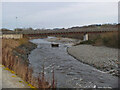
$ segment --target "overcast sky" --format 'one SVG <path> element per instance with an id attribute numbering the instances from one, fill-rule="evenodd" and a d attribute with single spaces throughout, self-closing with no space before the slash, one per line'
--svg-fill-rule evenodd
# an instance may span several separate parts
<path id="1" fill-rule="evenodd" d="M 78 2 L 73 3 L 73 2 L 42 2 L 8 2 L 4 2 L 2 5 L 2 17 L 3 15 L 2 22 L 2 27 L 4 28 L 13 29 L 17 27 L 18 28 L 26 28 L 30 27 L 35 28 L 66 28 L 74 26 L 79 26 L 91 24 L 95 24 L 100 23 L 98 24 L 111 23 L 117 23 L 118 21 L 118 3 L 116 2 Z M 17 19 L 16 21 L 16 17 L 18 17 Z"/>

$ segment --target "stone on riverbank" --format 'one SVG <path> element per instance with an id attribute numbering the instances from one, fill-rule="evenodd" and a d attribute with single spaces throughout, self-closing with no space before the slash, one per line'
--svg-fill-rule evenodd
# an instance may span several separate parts
<path id="1" fill-rule="evenodd" d="M 114 73 L 112 74 L 119 75 L 117 74 L 118 66 L 118 62 L 117 64 L 118 60 L 118 49 L 111 48 L 105 47 L 100 46 L 100 47 L 93 46 L 89 45 L 79 45 L 77 46 L 69 47 L 68 49 L 68 53 L 74 57 L 82 62 L 93 66 L 103 71 L 106 71 L 111 72 L 109 71 L 114 70 Z"/>

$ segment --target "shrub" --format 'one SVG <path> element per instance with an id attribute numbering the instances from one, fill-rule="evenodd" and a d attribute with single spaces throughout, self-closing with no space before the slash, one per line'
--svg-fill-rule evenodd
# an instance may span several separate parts
<path id="1" fill-rule="evenodd" d="M 88 41 L 83 41 L 79 43 L 81 44 L 94 44 L 96 42 L 93 40 L 86 40 Z"/>
<path id="2" fill-rule="evenodd" d="M 112 47 L 117 48 L 118 48 L 118 39 L 119 41 L 118 33 L 109 33 L 102 35 L 102 41 L 104 46 Z"/>
<path id="3" fill-rule="evenodd" d="M 81 42 L 80 44 L 90 44 L 100 46 L 102 46 L 100 45 L 114 48 L 120 48 L 120 35 L 118 35 L 118 32 L 111 32 L 113 33 L 109 32 L 105 32 L 107 33 L 96 34 L 92 35 L 92 34 L 89 35 L 89 39 L 91 40 Z"/>
<path id="4" fill-rule="evenodd" d="M 13 54 L 13 50 L 14 48 L 19 54 L 25 52 L 21 50 L 22 51 L 16 50 L 17 47 L 19 47 L 19 43 L 22 44 L 28 43 L 27 39 L 22 39 L 19 41 L 20 40 L 5 39 L 4 38 L 2 45 L 2 65 L 3 65 L 8 68 L 15 72 L 16 74 L 17 75 L 27 82 L 31 84 L 37 88 L 49 88 L 51 87 L 52 89 L 51 85 L 44 79 L 40 84 L 37 80 L 36 77 L 32 76 L 33 72 L 32 68 L 30 67 L 29 67 L 28 63 L 19 56 Z M 38 78 L 40 78 L 39 76 Z M 44 78 L 43 76 L 42 78 Z"/>

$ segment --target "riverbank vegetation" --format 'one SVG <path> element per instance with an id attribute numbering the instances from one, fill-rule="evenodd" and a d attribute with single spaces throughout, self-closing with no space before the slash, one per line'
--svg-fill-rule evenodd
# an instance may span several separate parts
<path id="1" fill-rule="evenodd" d="M 12 39 L 2 39 L 2 64 L 6 67 L 12 70 L 20 77 L 31 85 L 37 88 L 53 88 L 56 86 L 54 85 L 50 85 L 52 84 L 48 83 L 44 76 L 44 69 L 42 73 L 40 73 L 39 77 L 33 77 L 32 75 L 33 71 L 31 67 L 29 67 L 29 65 L 28 54 L 29 54 L 31 50 L 32 50 L 37 46 L 34 44 L 29 42 L 27 38 L 23 38 L 23 39 L 16 40 Z"/>
<path id="2" fill-rule="evenodd" d="M 109 32 L 107 33 L 106 33 L 94 35 L 94 37 L 91 35 L 89 35 L 90 39 L 88 41 L 84 41 L 79 44 L 91 44 L 97 46 L 105 46 L 115 48 L 120 48 L 119 41 L 120 43 L 120 35 L 119 37 L 118 32 Z"/>
<path id="3" fill-rule="evenodd" d="M 100 46 L 102 46 L 100 45 L 114 48 L 120 48 L 120 45 L 118 45 L 120 41 L 120 35 L 118 35 L 118 31 L 117 31 L 119 28 L 120 24 L 115 24 L 115 23 L 113 24 L 97 24 L 82 26 L 81 27 L 79 26 L 69 28 L 65 29 L 64 28 L 60 29 L 50 29 L 48 32 L 46 29 L 46 32 L 47 34 L 50 30 L 54 32 L 54 31 L 58 31 L 62 32 L 67 31 L 85 31 L 83 30 L 87 31 L 85 30 L 92 31 L 112 31 L 114 32 L 110 32 L 94 33 L 89 33 L 89 39 L 88 41 L 84 41 L 76 45 L 83 44 L 90 44 Z M 45 32 L 44 30 L 38 29 L 35 30 L 31 28 L 23 29 L 18 28 L 14 30 L 14 31 L 6 29 L 2 29 L 2 31 L 1 29 L 2 33 L 11 33 L 15 32 L 13 33 L 17 32 L 19 33 L 23 32 L 21 33 L 32 32 L 30 33 L 37 32 Z M 81 40 L 83 40 L 84 33 L 69 34 L 65 33 L 67 34 L 58 35 L 58 34 L 54 36 L 58 37 L 71 38 Z M 20 43 L 26 43 L 24 42 L 28 40 L 23 41 L 25 40 L 21 40 Z M 37 37 L 38 39 L 38 36 L 37 35 L 34 37 L 31 38 L 35 38 Z M 26 36 L 27 38 L 27 35 Z M 47 35 L 46 36 L 47 38 Z M 45 39 L 45 36 L 44 37 Z"/>
<path id="4" fill-rule="evenodd" d="M 120 35 L 118 35 L 119 32 L 118 31 L 120 24 L 94 24 L 96 25 L 91 25 L 79 27 L 74 27 L 66 29 L 66 30 L 70 31 L 68 30 L 75 30 L 73 31 L 80 30 L 88 30 L 92 31 L 90 30 L 95 31 L 93 30 L 98 31 L 102 31 L 100 30 L 107 31 L 112 31 L 114 32 L 109 32 L 95 33 L 88 33 L 89 39 L 88 41 L 82 41 L 81 43 L 77 43 L 76 45 L 83 44 L 90 44 L 98 46 L 105 46 L 115 48 L 120 48 L 119 41 L 120 43 Z M 61 35 L 61 37 L 70 38 L 81 40 L 83 40 L 84 33 L 82 33 L 78 34 L 80 33 L 77 34 Z"/>

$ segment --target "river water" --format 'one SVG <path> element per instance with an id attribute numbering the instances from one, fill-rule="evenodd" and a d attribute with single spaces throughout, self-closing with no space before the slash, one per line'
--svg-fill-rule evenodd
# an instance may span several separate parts
<path id="1" fill-rule="evenodd" d="M 52 81 L 52 77 L 53 73 L 52 72 L 54 68 L 54 71 L 55 79 L 57 83 L 57 87 L 60 88 L 96 88 L 94 87 L 103 88 L 108 88 L 113 87 L 113 88 L 118 86 L 118 78 L 109 74 L 103 72 L 98 70 L 93 67 L 83 63 L 77 60 L 68 54 L 66 50 L 68 46 L 64 44 L 61 43 L 60 46 L 55 48 L 51 47 L 51 42 L 49 42 L 43 39 L 34 39 L 30 41 L 38 45 L 36 49 L 33 50 L 29 56 L 30 65 L 33 69 L 34 72 L 33 75 L 36 76 L 41 72 L 43 68 L 43 63 L 45 68 L 45 73 L 46 79 L 50 82 Z"/>

